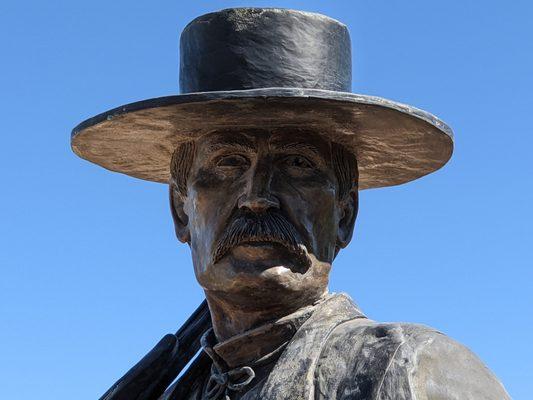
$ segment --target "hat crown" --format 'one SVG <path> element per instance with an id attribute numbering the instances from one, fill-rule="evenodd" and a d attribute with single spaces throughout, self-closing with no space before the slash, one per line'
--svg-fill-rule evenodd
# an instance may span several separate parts
<path id="1" fill-rule="evenodd" d="M 350 92 L 351 88 L 351 44 L 349 34 L 345 25 L 331 18 L 318 14 L 285 9 L 265 8 L 233 8 L 200 16 L 188 24 L 182 33 L 180 41 L 180 93 L 254 89 L 271 87 L 308 88 Z"/>

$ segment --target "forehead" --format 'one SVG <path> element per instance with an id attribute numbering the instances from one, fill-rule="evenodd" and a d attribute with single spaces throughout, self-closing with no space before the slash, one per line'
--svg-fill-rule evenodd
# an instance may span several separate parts
<path id="1" fill-rule="evenodd" d="M 260 148 L 268 146 L 269 149 L 276 150 L 285 150 L 299 148 L 306 148 L 319 154 L 325 156 L 330 154 L 331 142 L 325 139 L 318 133 L 313 131 L 290 128 L 279 128 L 275 130 L 251 129 L 238 129 L 216 131 L 205 135 L 197 139 L 197 145 L 200 149 L 211 150 L 216 150 L 221 148 L 240 147 L 252 151 L 256 151 Z"/>

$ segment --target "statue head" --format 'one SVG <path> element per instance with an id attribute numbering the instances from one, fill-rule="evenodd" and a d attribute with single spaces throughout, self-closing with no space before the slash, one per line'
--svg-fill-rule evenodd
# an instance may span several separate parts
<path id="1" fill-rule="evenodd" d="M 170 201 L 177 237 L 190 245 L 196 277 L 205 291 L 226 299 L 254 298 L 249 307 L 291 303 L 307 304 L 327 292 L 328 278 L 332 263 L 339 250 L 347 245 L 351 239 L 358 208 L 357 167 L 355 157 L 341 146 L 323 137 L 317 132 L 292 128 L 271 129 L 236 129 L 218 130 L 179 145 L 173 156 L 171 166 Z"/>
<path id="2" fill-rule="evenodd" d="M 283 9 L 238 8 L 218 11 L 198 17 L 184 28 L 180 41 L 180 94 L 128 104 L 98 115 L 79 124 L 72 132 L 72 149 L 81 157 L 111 170 L 152 181 L 169 184 L 177 236 L 191 247 L 196 275 L 203 288 L 211 293 L 232 294 L 232 301 L 243 295 L 254 296 L 254 304 L 283 300 L 306 303 L 326 290 L 331 264 L 338 251 L 350 242 L 357 210 L 357 190 L 403 184 L 442 168 L 452 154 L 453 144 L 451 129 L 435 116 L 410 106 L 381 98 L 352 93 L 351 42 L 347 27 L 340 22 L 319 14 Z"/>

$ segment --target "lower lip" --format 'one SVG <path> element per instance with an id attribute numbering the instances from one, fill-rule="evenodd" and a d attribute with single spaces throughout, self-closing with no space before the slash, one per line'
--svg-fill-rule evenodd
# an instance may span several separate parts
<path id="1" fill-rule="evenodd" d="M 253 257 L 251 258 L 260 257 L 269 257 L 277 256 L 287 251 L 285 247 L 278 243 L 274 242 L 243 242 L 233 248 L 233 254 L 238 256 Z"/>
<path id="2" fill-rule="evenodd" d="M 246 242 L 240 244 L 232 249 L 231 253 L 234 260 L 239 260 L 245 264 L 262 265 L 268 269 L 274 266 L 284 266 L 284 269 L 288 269 L 294 272 L 301 273 L 305 273 L 308 267 L 301 264 L 293 253 L 289 252 L 289 250 L 277 242 Z"/>

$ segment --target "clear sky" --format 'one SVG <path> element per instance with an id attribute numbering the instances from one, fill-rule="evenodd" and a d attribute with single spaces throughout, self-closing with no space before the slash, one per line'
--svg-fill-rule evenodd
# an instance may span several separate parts
<path id="1" fill-rule="evenodd" d="M 70 150 L 70 131 L 79 121 L 127 102 L 178 93 L 178 42 L 180 30 L 195 16 L 231 6 L 275 6 L 320 12 L 346 23 L 352 35 L 354 92 L 385 97 L 432 111 L 455 129 L 455 155 L 446 167 L 432 175 L 403 186 L 362 192 L 359 217 L 353 242 L 335 261 L 330 289 L 349 293 L 372 320 L 417 322 L 433 326 L 468 346 L 499 376 L 514 399 L 530 399 L 533 388 L 532 246 L 533 242 L 533 136 L 531 120 L 533 100 L 533 4 L 529 1 L 310 1 L 52 1 L 21 1 L 0 2 L 0 110 L 1 122 L 0 171 L 2 182 L 0 203 L 0 399 L 96 399 L 166 333 L 175 331 L 204 297 L 194 279 L 188 248 L 175 240 L 168 205 L 166 186 L 111 173 L 76 157 Z"/>

